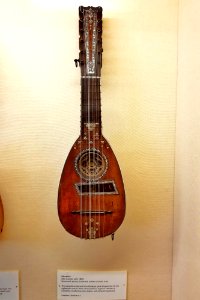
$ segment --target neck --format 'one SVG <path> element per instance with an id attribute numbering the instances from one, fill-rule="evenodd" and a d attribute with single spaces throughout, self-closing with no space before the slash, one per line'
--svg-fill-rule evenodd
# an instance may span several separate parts
<path id="1" fill-rule="evenodd" d="M 101 106 L 100 81 L 100 77 L 96 76 L 82 76 L 81 79 L 81 135 L 83 136 L 86 130 L 90 130 L 94 129 L 95 126 L 97 130 L 99 135 L 101 134 Z"/>
<path id="2" fill-rule="evenodd" d="M 81 136 L 86 138 L 87 134 L 90 138 L 91 134 L 98 138 L 101 134 L 101 109 L 100 86 L 100 75 L 102 60 L 102 40 L 101 36 L 102 32 L 102 7 L 84 7 L 80 6 L 79 9 L 79 14 L 80 18 L 79 23 L 79 35 L 80 33 L 79 44 L 80 49 L 79 56 L 79 62 L 81 69 Z"/>

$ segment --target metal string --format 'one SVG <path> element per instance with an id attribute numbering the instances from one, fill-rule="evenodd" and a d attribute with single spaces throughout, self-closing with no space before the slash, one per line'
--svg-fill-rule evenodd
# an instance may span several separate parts
<path id="1" fill-rule="evenodd" d="M 80 154 L 81 156 L 82 150 L 82 145 L 84 141 L 84 128 L 85 110 L 85 106 L 84 108 L 85 100 L 85 96 L 86 86 L 85 79 L 82 78 L 82 76 L 81 77 L 81 106 L 82 104 L 81 111 L 81 139 Z M 83 204 L 83 180 L 81 175 L 80 177 L 80 181 L 81 190 L 80 188 L 81 195 L 80 212 L 80 224 L 81 234 L 81 238 L 83 238 L 83 227 L 85 230 L 85 227 L 83 223 L 84 217 L 83 213 L 84 209 Z M 82 75 L 82 70 L 84 67 L 84 76 L 86 73 L 86 69 L 84 65 L 81 70 L 81 75 Z M 85 19 L 85 11 L 83 11 L 84 17 Z M 84 29 L 84 35 L 85 33 L 85 27 Z"/>

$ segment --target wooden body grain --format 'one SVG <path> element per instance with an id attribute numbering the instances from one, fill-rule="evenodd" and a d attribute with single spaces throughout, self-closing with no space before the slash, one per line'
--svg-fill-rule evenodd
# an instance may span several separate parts
<path id="1" fill-rule="evenodd" d="M 123 221 L 125 214 L 125 193 L 121 174 L 117 160 L 110 146 L 104 137 L 95 142 L 94 148 L 100 151 L 106 156 L 108 163 L 108 167 L 106 172 L 99 181 L 114 180 L 118 193 L 114 194 L 95 195 L 95 194 L 80 196 L 76 189 L 75 184 L 82 181 L 75 168 L 75 161 L 80 152 L 81 152 L 88 148 L 88 141 L 84 141 L 79 137 L 70 151 L 64 166 L 60 181 L 58 197 L 58 212 L 60 220 L 64 228 L 70 233 L 75 236 L 86 239 L 104 237 L 115 232 Z M 98 214 L 92 215 L 78 215 L 71 213 L 74 211 L 82 211 L 80 210 L 87 211 L 89 210 L 94 211 L 110 211 L 113 213 L 102 215 Z M 91 237 L 88 232 L 92 226 L 97 228 L 95 237 Z"/>

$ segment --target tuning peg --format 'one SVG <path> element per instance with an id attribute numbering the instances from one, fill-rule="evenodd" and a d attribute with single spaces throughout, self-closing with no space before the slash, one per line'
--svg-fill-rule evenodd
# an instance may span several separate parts
<path id="1" fill-rule="evenodd" d="M 99 6 L 97 9 L 97 18 L 98 20 L 102 19 L 102 7 Z"/>
<path id="2" fill-rule="evenodd" d="M 102 37 L 98 38 L 98 46 L 99 48 L 102 44 L 102 38 L 100 38 Z"/>
<path id="3" fill-rule="evenodd" d="M 102 30 L 102 20 L 101 19 L 97 21 L 97 28 Z"/>
<path id="4" fill-rule="evenodd" d="M 79 49 L 82 50 L 84 49 L 84 42 L 83 38 L 80 37 L 79 42 Z"/>
<path id="5" fill-rule="evenodd" d="M 75 65 L 77 68 L 80 62 L 80 60 L 78 59 L 74 59 Z"/>
<path id="6" fill-rule="evenodd" d="M 83 19 L 83 13 L 84 9 L 83 6 L 80 6 L 79 9 L 79 15 L 80 19 Z"/>
<path id="7" fill-rule="evenodd" d="M 82 33 L 84 30 L 84 24 L 83 20 L 79 20 L 79 33 Z"/>

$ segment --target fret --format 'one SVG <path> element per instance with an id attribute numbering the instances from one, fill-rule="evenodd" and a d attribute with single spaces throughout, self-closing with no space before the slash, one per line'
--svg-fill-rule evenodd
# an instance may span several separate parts
<path id="1" fill-rule="evenodd" d="M 100 79 L 100 76 L 81 76 L 82 79 Z"/>

